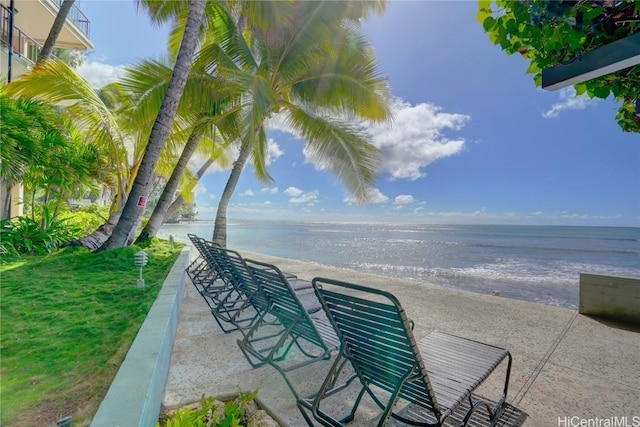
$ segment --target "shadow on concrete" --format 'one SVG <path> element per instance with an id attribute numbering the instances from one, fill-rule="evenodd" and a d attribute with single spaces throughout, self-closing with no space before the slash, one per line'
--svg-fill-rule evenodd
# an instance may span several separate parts
<path id="1" fill-rule="evenodd" d="M 528 416 L 525 412 L 507 403 L 504 412 L 497 423 L 493 424 L 487 414 L 487 410 L 482 406 L 476 409 L 466 425 L 469 427 L 487 427 L 491 426 L 504 427 L 519 427 L 523 425 Z M 455 426 L 460 426 L 469 408 L 469 404 L 466 400 L 454 413 L 445 420 L 444 426 L 450 427 Z M 424 419 L 430 422 L 436 422 L 433 417 L 429 418 L 423 411 L 423 409 L 411 404 L 401 410 L 400 415 L 413 419 Z M 386 426 L 391 427 L 403 427 L 407 425 L 397 420 L 391 419 L 387 422 Z M 483 400 L 493 406 L 496 403 L 485 399 Z"/>
<path id="2" fill-rule="evenodd" d="M 636 324 L 628 322 L 618 321 L 620 320 L 614 320 L 598 316 L 592 315 L 581 314 L 581 315 L 589 318 L 609 327 L 626 331 L 640 333 L 640 324 Z"/>

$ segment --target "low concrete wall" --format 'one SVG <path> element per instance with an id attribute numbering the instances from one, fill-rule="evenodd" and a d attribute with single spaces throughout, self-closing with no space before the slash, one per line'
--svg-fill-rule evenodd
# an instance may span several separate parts
<path id="1" fill-rule="evenodd" d="M 601 316 L 607 318 L 640 324 L 640 279 L 623 278 L 590 274 L 580 274 L 580 300 L 579 313 L 589 315 Z"/>
<path id="2" fill-rule="evenodd" d="M 158 420 L 165 387 L 184 289 L 185 269 L 188 264 L 190 247 L 186 246 L 181 253 L 166 279 L 155 302 L 152 306 L 103 401 L 89 427 L 153 427 Z"/>

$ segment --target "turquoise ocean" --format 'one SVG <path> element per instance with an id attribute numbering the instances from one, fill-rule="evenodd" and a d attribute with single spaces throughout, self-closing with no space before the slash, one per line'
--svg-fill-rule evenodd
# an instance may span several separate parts
<path id="1" fill-rule="evenodd" d="M 497 293 L 504 297 L 570 308 L 578 308 L 580 272 L 634 278 L 640 278 L 640 228 L 604 227 L 485 225 L 368 224 L 272 221 L 229 221 L 227 245 L 230 249 L 243 250 L 421 282 L 486 294 Z M 213 231 L 213 221 L 199 221 L 186 224 L 165 224 L 158 235 L 166 237 L 171 235 L 180 240 L 187 240 L 187 233 L 193 233 L 210 241 Z"/>

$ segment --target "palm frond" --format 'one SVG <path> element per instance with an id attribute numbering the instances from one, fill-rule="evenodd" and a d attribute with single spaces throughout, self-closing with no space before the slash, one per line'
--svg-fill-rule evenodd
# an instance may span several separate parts
<path id="1" fill-rule="evenodd" d="M 374 53 L 358 36 L 354 35 L 356 47 L 346 40 L 321 60 L 305 68 L 292 82 L 291 93 L 299 103 L 327 109 L 335 109 L 337 113 L 346 116 L 360 117 L 376 121 L 384 121 L 390 119 L 390 91 L 387 79 L 379 72 Z"/>
<path id="2" fill-rule="evenodd" d="M 146 0 L 135 0 L 136 6 L 138 10 L 144 10 L 153 24 L 159 25 L 173 20 L 176 15 L 187 13 L 189 9 L 189 2 L 185 1 Z"/>
<path id="3" fill-rule="evenodd" d="M 141 123 L 149 123 L 153 124 L 165 96 L 169 81 L 173 71 L 170 65 L 170 61 L 164 57 L 156 60 L 152 59 L 146 59 L 139 62 L 132 66 L 125 69 L 125 73 L 118 82 L 119 86 L 131 97 L 132 102 L 126 106 L 126 116 L 130 118 L 130 122 L 139 125 Z"/>
<path id="4" fill-rule="evenodd" d="M 247 28 L 251 28 L 255 32 L 260 33 L 262 37 L 277 36 L 279 29 L 289 27 L 294 22 L 297 17 L 297 2 L 294 0 L 267 0 L 263 1 L 248 1 L 242 2 L 241 9 L 238 14 L 244 22 Z"/>
<path id="5" fill-rule="evenodd" d="M 68 105 L 64 108 L 65 114 L 69 115 L 81 129 L 87 129 L 91 132 L 104 132 L 108 134 L 99 138 L 100 141 L 107 143 L 114 156 L 118 156 L 124 146 L 124 137 L 115 118 L 95 90 L 71 68 L 61 61 L 52 58 L 41 62 L 30 71 L 11 83 L 7 87 L 7 94 L 14 96 L 20 96 L 35 99 L 39 99 L 51 104 Z M 123 159 L 118 158 L 117 164 L 124 164 Z"/>
<path id="6" fill-rule="evenodd" d="M 307 142 L 307 148 L 318 161 L 329 169 L 358 201 L 365 202 L 370 195 L 368 190 L 375 181 L 379 165 L 378 150 L 360 133 L 349 122 L 342 122 L 312 115 L 300 108 L 291 108 L 287 109 L 288 117 L 288 124 L 298 131 Z"/>
<path id="7" fill-rule="evenodd" d="M 252 154 L 253 163 L 255 174 L 259 181 L 265 184 L 270 185 L 274 183 L 273 179 L 267 171 L 265 161 L 267 157 L 268 141 L 264 129 L 261 127 L 258 132 L 255 133 L 255 139 L 252 144 L 253 147 Z"/>

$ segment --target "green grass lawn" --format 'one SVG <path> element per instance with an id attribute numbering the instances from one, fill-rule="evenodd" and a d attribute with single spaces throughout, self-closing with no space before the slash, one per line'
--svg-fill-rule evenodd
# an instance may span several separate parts
<path id="1" fill-rule="evenodd" d="M 81 427 L 89 424 L 165 279 L 180 251 L 180 246 L 171 251 L 167 243 L 157 241 L 144 249 L 149 255 L 149 262 L 143 271 L 146 287 L 137 289 L 139 270 L 134 264 L 134 256 L 141 248 L 135 246 L 93 254 L 83 249 L 69 248 L 48 256 L 26 257 L 0 264 L 0 424 L 5 427 L 20 426 L 55 426 L 55 420 L 72 414 L 74 427 Z"/>

